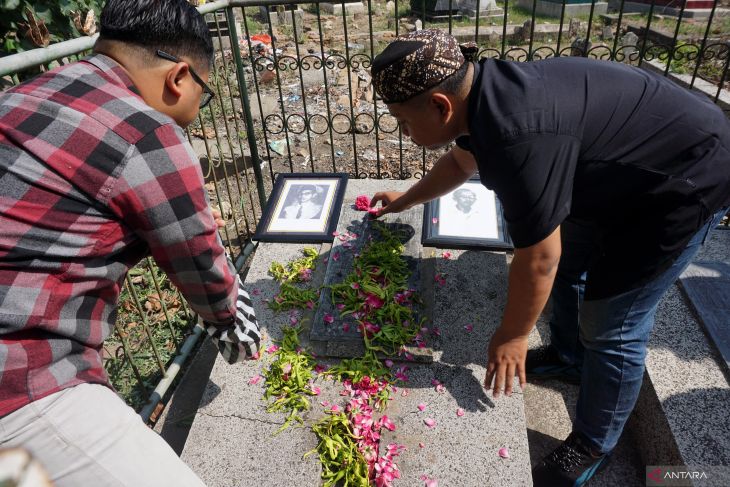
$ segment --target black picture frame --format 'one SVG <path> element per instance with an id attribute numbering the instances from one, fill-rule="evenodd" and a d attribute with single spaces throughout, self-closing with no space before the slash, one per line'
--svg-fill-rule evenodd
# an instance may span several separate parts
<path id="1" fill-rule="evenodd" d="M 252 240 L 264 242 L 314 243 L 330 242 L 338 223 L 348 178 L 347 173 L 288 173 L 277 175 L 275 183 Z"/>
<path id="2" fill-rule="evenodd" d="M 424 204 L 421 245 L 439 248 L 475 250 L 512 251 L 514 247 L 508 232 L 501 204 L 495 193 L 482 185 L 478 176 L 471 178 L 452 192 Z M 457 194 L 465 195 L 458 201 Z M 471 206 L 464 203 L 472 199 Z M 470 195 L 460 190 L 471 191 Z M 466 213 L 461 211 L 467 207 Z"/>

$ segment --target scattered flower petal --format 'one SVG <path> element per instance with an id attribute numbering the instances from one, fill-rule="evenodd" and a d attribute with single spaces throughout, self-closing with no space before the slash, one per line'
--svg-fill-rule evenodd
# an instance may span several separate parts
<path id="1" fill-rule="evenodd" d="M 468 332 L 472 332 L 474 328 L 473 324 L 468 324 L 464 326 L 464 329 Z"/>
<path id="2" fill-rule="evenodd" d="M 320 395 L 321 391 L 321 388 L 317 386 L 312 386 L 311 388 L 311 392 L 315 395 Z"/>
<path id="3" fill-rule="evenodd" d="M 401 396 L 404 397 L 408 396 L 409 395 L 409 391 L 404 389 L 401 393 Z"/>
<path id="4" fill-rule="evenodd" d="M 435 386 L 435 388 L 436 392 L 441 394 L 445 393 L 445 388 L 443 384 L 439 384 Z"/>
<path id="5" fill-rule="evenodd" d="M 258 350 L 256 353 L 252 355 L 252 360 L 258 360 L 260 357 L 260 353 Z"/>
<path id="6" fill-rule="evenodd" d="M 252 295 L 257 296 L 261 294 L 261 290 L 257 288 L 254 288 L 252 291 Z"/>
<path id="7" fill-rule="evenodd" d="M 290 363 L 287 363 L 282 366 L 282 372 L 283 374 L 287 374 L 291 372 L 292 367 Z"/>
<path id="8" fill-rule="evenodd" d="M 418 444 L 419 448 L 424 448 L 425 446 L 426 445 L 422 442 L 419 442 Z"/>
<path id="9" fill-rule="evenodd" d="M 501 458 L 510 458 L 510 455 L 508 449 L 505 447 L 503 447 L 499 449 L 498 454 Z"/>
<path id="10" fill-rule="evenodd" d="M 326 313 L 323 318 L 323 321 L 327 324 L 332 324 L 334 321 L 334 317 L 332 314 L 328 313 Z"/>
<path id="11" fill-rule="evenodd" d="M 431 381 L 431 385 L 436 386 L 442 383 L 437 379 L 432 379 Z"/>
<path id="12" fill-rule="evenodd" d="M 421 403 L 417 405 L 417 407 L 419 410 L 420 411 L 424 411 L 426 408 L 427 407 L 425 403 Z"/>
<path id="13" fill-rule="evenodd" d="M 463 408 L 458 408 L 456 411 L 456 413 L 457 417 L 461 417 L 464 416 L 465 412 Z"/>
<path id="14" fill-rule="evenodd" d="M 431 478 L 425 480 L 425 487 L 438 487 L 438 481 L 435 479 Z"/>
<path id="15" fill-rule="evenodd" d="M 434 419 L 430 418 L 427 418 L 423 420 L 423 421 L 426 426 L 430 428 L 434 428 L 436 426 L 436 422 Z"/>
<path id="16" fill-rule="evenodd" d="M 339 232 L 336 230 L 332 232 L 332 236 L 336 237 L 339 236 Z"/>
<path id="17" fill-rule="evenodd" d="M 314 370 L 318 374 L 323 372 L 327 370 L 329 368 L 327 365 L 321 364 L 316 364 Z"/>
<path id="18" fill-rule="evenodd" d="M 452 257 L 452 253 L 447 251 L 442 253 L 442 257 L 447 260 L 451 258 Z"/>
<path id="19" fill-rule="evenodd" d="M 270 345 L 266 350 L 267 353 L 272 354 L 279 350 L 280 347 L 277 345 Z"/>
<path id="20" fill-rule="evenodd" d="M 394 364 L 392 360 L 388 359 L 386 359 L 384 363 L 387 366 L 385 367 L 391 368 Z"/>
<path id="21" fill-rule="evenodd" d="M 309 309 L 313 309 L 314 307 L 314 302 L 310 300 L 306 302 L 306 307 Z"/>
<path id="22" fill-rule="evenodd" d="M 345 332 L 349 332 L 350 330 L 350 325 L 348 323 L 344 323 L 342 327 L 342 330 Z"/>
<path id="23" fill-rule="evenodd" d="M 332 412 L 339 412 L 340 410 L 339 406 L 337 405 L 332 405 L 331 409 L 329 410 Z"/>
<path id="24" fill-rule="evenodd" d="M 333 261 L 337 262 L 338 260 L 339 262 L 340 254 L 338 253 L 333 253 L 332 256 Z"/>
<path id="25" fill-rule="evenodd" d="M 432 219 L 432 224 L 434 224 L 434 225 L 438 223 L 439 219 L 435 217 L 433 218 Z"/>
<path id="26" fill-rule="evenodd" d="M 255 385 L 259 383 L 263 376 L 257 375 L 248 380 L 248 384 L 251 385 Z"/>

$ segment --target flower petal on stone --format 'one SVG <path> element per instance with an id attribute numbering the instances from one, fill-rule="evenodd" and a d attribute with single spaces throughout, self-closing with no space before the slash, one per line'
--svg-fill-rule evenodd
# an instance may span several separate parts
<path id="1" fill-rule="evenodd" d="M 339 236 L 339 232 L 336 230 L 332 232 L 332 236 L 336 237 Z"/>
<path id="2" fill-rule="evenodd" d="M 332 324 L 334 321 L 334 317 L 333 315 L 329 313 L 325 313 L 323 320 L 326 324 Z"/>
<path id="3" fill-rule="evenodd" d="M 267 353 L 272 354 L 279 350 L 280 347 L 277 345 L 270 345 L 266 350 Z"/>
<path id="4" fill-rule="evenodd" d="M 311 392 L 315 395 L 320 395 L 321 391 L 321 388 L 317 386 L 312 386 L 311 388 Z"/>
<path id="5" fill-rule="evenodd" d="M 426 445 L 422 442 L 419 442 L 418 444 L 419 448 L 424 448 L 425 446 Z"/>
<path id="6" fill-rule="evenodd" d="M 421 403 L 417 405 L 417 407 L 419 410 L 420 411 L 424 411 L 426 409 L 427 405 L 425 403 Z"/>
<path id="7" fill-rule="evenodd" d="M 442 383 L 437 379 L 432 379 L 431 381 L 431 385 L 436 386 Z"/>
<path id="8" fill-rule="evenodd" d="M 251 385 L 255 385 L 259 383 L 262 378 L 260 375 L 257 375 L 249 379 L 248 384 Z"/>
<path id="9" fill-rule="evenodd" d="M 306 307 L 309 309 L 313 309 L 314 307 L 314 302 L 310 300 L 306 302 Z"/>
<path id="10" fill-rule="evenodd" d="M 456 413 L 457 417 L 461 417 L 464 416 L 465 412 L 463 408 L 458 408 L 456 411 Z"/>
<path id="11" fill-rule="evenodd" d="M 257 288 L 254 288 L 251 294 L 255 296 L 257 296 L 261 294 L 261 290 Z"/>
<path id="12" fill-rule="evenodd" d="M 348 323 L 344 323 L 342 327 L 342 330 L 345 332 L 349 332 L 350 330 L 350 325 Z"/>
<path id="13" fill-rule="evenodd" d="M 440 394 L 446 393 L 445 392 L 445 387 L 443 384 L 439 384 L 435 386 L 435 391 Z"/>
<path id="14" fill-rule="evenodd" d="M 436 422 L 434 419 L 430 418 L 425 418 L 423 421 L 426 426 L 430 428 L 434 428 L 436 426 Z"/>
<path id="15" fill-rule="evenodd" d="M 430 478 L 425 480 L 425 487 L 438 487 L 438 482 L 436 479 Z"/>
<path id="16" fill-rule="evenodd" d="M 499 449 L 498 454 L 501 458 L 506 458 L 504 459 L 510 458 L 510 455 L 508 449 L 505 447 L 503 447 Z"/>
<path id="17" fill-rule="evenodd" d="M 451 258 L 452 257 L 452 253 L 447 251 L 442 253 L 442 257 L 447 260 Z"/>
<path id="18" fill-rule="evenodd" d="M 332 256 L 333 261 L 337 262 L 339 260 L 340 256 L 340 254 L 338 253 L 333 253 Z"/>
<path id="19" fill-rule="evenodd" d="M 473 324 L 468 324 L 464 326 L 464 329 L 468 332 L 472 332 L 474 327 Z"/>

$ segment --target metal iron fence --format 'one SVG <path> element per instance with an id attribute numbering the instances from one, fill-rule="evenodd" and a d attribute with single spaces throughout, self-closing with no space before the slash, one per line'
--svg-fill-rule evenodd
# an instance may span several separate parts
<path id="1" fill-rule="evenodd" d="M 463 41 L 476 41 L 480 56 L 523 61 L 573 55 L 638 65 L 661 73 L 712 98 L 726 111 L 730 111 L 730 97 L 725 91 L 730 61 L 730 18 L 717 0 L 706 10 L 691 9 L 693 0 L 683 0 L 667 6 L 663 0 L 621 1 L 576 3 L 572 0 L 423 0 L 376 2 L 309 3 L 300 8 L 294 0 L 221 0 L 198 7 L 206 16 L 217 48 L 211 83 L 218 96 L 188 129 L 189 142 L 199 154 L 211 200 L 229 222 L 221 232 L 228 252 L 240 271 L 256 247 L 251 239 L 276 174 L 286 172 L 344 172 L 355 178 L 420 178 L 436 158 L 405 139 L 384 105 L 373 94 L 368 71 L 372 59 L 399 33 L 421 27 L 439 27 Z M 182 298 L 149 258 L 128 273 L 114 334 L 105 344 L 105 366 L 114 385 L 146 420 L 155 419 L 155 410 L 203 333 Z M 16 84 L 34 73 L 76 60 L 90 52 L 94 37 L 74 40 L 0 59 L 0 76 L 7 85 Z"/>

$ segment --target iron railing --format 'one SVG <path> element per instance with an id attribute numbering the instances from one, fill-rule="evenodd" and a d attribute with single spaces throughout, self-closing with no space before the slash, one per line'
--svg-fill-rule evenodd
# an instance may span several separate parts
<path id="1" fill-rule="evenodd" d="M 221 231 L 228 252 L 240 271 L 255 248 L 251 238 L 276 175 L 285 172 L 344 172 L 355 178 L 420 178 L 435 158 L 403 138 L 397 123 L 372 92 L 368 69 L 373 58 L 397 35 L 420 25 L 446 29 L 461 41 L 476 41 L 481 56 L 524 61 L 572 55 L 632 64 L 663 73 L 690 88 L 702 92 L 730 112 L 730 96 L 723 90 L 728 80 L 730 21 L 716 1 L 703 19 L 689 19 L 685 1 L 674 2 L 673 16 L 655 0 L 647 0 L 644 14 L 628 12 L 624 0 L 613 0 L 608 14 L 601 13 L 607 5 L 594 0 L 576 12 L 571 1 L 505 0 L 470 20 L 462 12 L 482 12 L 488 0 L 413 0 L 407 5 L 403 1 L 323 4 L 315 1 L 301 11 L 294 0 L 221 0 L 198 7 L 207 19 L 218 50 L 210 82 L 218 96 L 188 129 L 188 138 L 199 155 L 213 205 L 219 208 L 229 223 Z M 144 419 L 149 420 L 202 333 L 192 325 L 196 318 L 149 258 L 130 272 L 126 282 L 114 335 L 105 343 L 105 364 L 115 386 L 134 407 L 141 408 Z M 95 38 L 82 38 L 0 59 L 0 76 L 11 86 L 34 72 L 77 60 L 91 50 Z M 539 12 L 543 9 L 553 12 L 554 17 Z"/>

